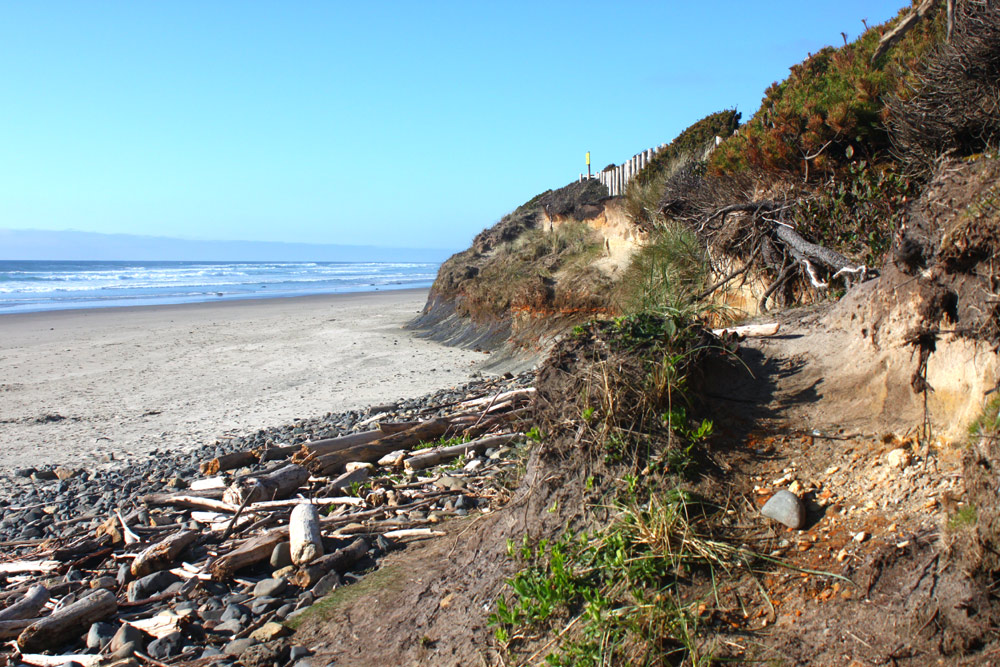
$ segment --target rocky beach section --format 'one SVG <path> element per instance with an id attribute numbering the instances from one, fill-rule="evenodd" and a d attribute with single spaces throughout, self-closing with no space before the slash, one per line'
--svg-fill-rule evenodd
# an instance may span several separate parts
<path id="1" fill-rule="evenodd" d="M 139 463 L 125 465 L 112 459 L 91 468 L 60 466 L 24 467 L 2 476 L 0 543 L 3 547 L 0 635 L 9 642 L 2 652 L 7 665 L 175 664 L 203 658 L 215 664 L 273 665 L 309 664 L 309 649 L 289 641 L 290 626 L 322 596 L 358 580 L 388 552 L 441 533 L 433 527 L 448 517 L 492 511 L 497 480 L 517 465 L 522 438 L 514 422 L 531 395 L 532 373 L 478 379 L 416 399 L 307 419 L 182 451 L 159 451 Z"/>

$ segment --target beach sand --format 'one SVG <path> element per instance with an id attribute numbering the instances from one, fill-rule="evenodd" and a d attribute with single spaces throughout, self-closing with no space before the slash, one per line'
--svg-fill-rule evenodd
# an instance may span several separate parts
<path id="1" fill-rule="evenodd" d="M 162 306 L 41 312 L 0 316 L 0 469 L 51 464 L 86 466 L 111 454 L 117 459 L 144 455 L 155 449 L 191 447 L 210 442 L 225 434 L 242 434 L 308 417 L 410 398 L 469 380 L 487 355 L 453 348 L 417 338 L 400 327 L 422 310 L 427 290 L 402 290 L 382 292 Z"/>

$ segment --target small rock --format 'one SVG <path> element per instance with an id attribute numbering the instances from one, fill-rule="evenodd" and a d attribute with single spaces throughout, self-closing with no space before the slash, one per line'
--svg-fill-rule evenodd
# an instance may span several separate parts
<path id="1" fill-rule="evenodd" d="M 96 622 L 91 625 L 86 638 L 86 644 L 89 649 L 103 649 L 112 639 L 115 635 L 116 629 L 112 624 L 101 622 Z"/>
<path id="2" fill-rule="evenodd" d="M 140 650 L 141 646 L 133 642 L 127 642 L 119 647 L 110 654 L 110 659 L 115 661 L 122 660 L 126 660 L 132 657 L 136 651 Z"/>
<path id="3" fill-rule="evenodd" d="M 298 568 L 294 565 L 290 565 L 277 569 L 272 572 L 272 577 L 276 579 L 281 578 L 287 578 L 294 573 Z"/>
<path id="4" fill-rule="evenodd" d="M 188 484 L 183 478 L 175 476 L 169 479 L 167 483 L 167 487 L 173 489 L 183 489 L 187 488 Z"/>
<path id="5" fill-rule="evenodd" d="M 789 485 L 787 489 L 789 492 L 794 494 L 798 496 L 802 491 L 802 486 L 798 480 L 793 480 Z"/>
<path id="6" fill-rule="evenodd" d="M 457 477 L 446 475 L 442 475 L 435 483 L 442 488 L 452 490 L 458 490 L 466 488 L 466 481 Z"/>
<path id="7" fill-rule="evenodd" d="M 346 472 L 350 473 L 359 470 L 365 470 L 370 473 L 374 468 L 374 464 L 369 462 L 355 461 L 346 463 L 344 468 Z"/>
<path id="8" fill-rule="evenodd" d="M 785 525 L 794 530 L 800 529 L 805 523 L 806 515 L 805 508 L 801 500 L 792 493 L 786 490 L 781 490 L 769 499 L 761 510 L 763 515 Z"/>
<path id="9" fill-rule="evenodd" d="M 283 591 L 287 588 L 288 580 L 280 578 L 278 579 L 270 578 L 262 580 L 255 585 L 253 591 L 253 597 L 258 598 L 269 597 L 274 598 L 280 596 Z"/>
<path id="10" fill-rule="evenodd" d="M 158 639 L 152 641 L 147 647 L 147 654 L 151 657 L 161 660 L 178 655 L 183 652 L 184 644 L 184 636 L 179 632 L 174 632 Z"/>
<path id="11" fill-rule="evenodd" d="M 482 459 L 473 459 L 467 463 L 463 466 L 463 470 L 470 472 L 474 472 L 478 470 L 483 467 L 484 463 Z"/>
<path id="12" fill-rule="evenodd" d="M 233 640 L 226 644 L 223 649 L 223 653 L 230 656 L 238 657 L 251 647 L 259 643 L 258 640 L 249 637 L 245 638 Z"/>
<path id="13" fill-rule="evenodd" d="M 292 564 L 290 548 L 290 542 L 287 541 L 277 544 L 272 552 L 270 559 L 270 564 L 274 569 L 278 569 L 286 567 Z"/>
<path id="14" fill-rule="evenodd" d="M 330 572 L 316 582 L 310 591 L 315 597 L 321 597 L 327 594 L 342 583 L 339 576 L 336 572 Z"/>
<path id="15" fill-rule="evenodd" d="M 890 451 L 884 456 L 889 466 L 896 468 L 904 469 L 911 464 L 911 457 L 909 451 L 903 448 L 898 448 Z"/>
<path id="16" fill-rule="evenodd" d="M 261 642 L 267 642 L 285 636 L 290 633 L 290 629 L 283 624 L 271 621 L 265 624 L 251 633 L 250 637 Z"/>
<path id="17" fill-rule="evenodd" d="M 60 466 L 54 470 L 55 477 L 61 480 L 66 480 L 71 479 L 81 474 L 82 470 Z"/>
<path id="18" fill-rule="evenodd" d="M 229 619 L 219 623 L 212 628 L 213 632 L 218 634 L 233 635 L 240 633 L 244 627 L 242 622 L 238 619 Z"/>
<path id="19" fill-rule="evenodd" d="M 166 570 L 154 573 L 133 581 L 129 585 L 127 591 L 127 597 L 128 601 L 132 602 L 150 597 L 165 590 L 175 583 L 180 583 L 182 579 Z"/>
<path id="20" fill-rule="evenodd" d="M 117 580 L 113 577 L 107 576 L 103 576 L 90 581 L 90 587 L 93 589 L 98 589 L 100 588 L 113 590 L 117 588 Z"/>
<path id="21" fill-rule="evenodd" d="M 867 539 L 868 535 L 866 532 L 862 531 L 854 535 L 853 539 L 855 542 L 862 543 Z"/>
<path id="22" fill-rule="evenodd" d="M 141 647 L 145 635 L 139 630 L 133 626 L 126 623 L 119 627 L 112 637 L 110 643 L 110 651 L 117 652 L 128 644 L 132 644 L 135 647 Z M 129 652 L 125 657 L 131 656 Z"/>
<path id="23" fill-rule="evenodd" d="M 306 647 L 297 645 L 293 645 L 290 650 L 289 660 L 296 661 L 309 656 L 312 655 L 312 651 Z"/>

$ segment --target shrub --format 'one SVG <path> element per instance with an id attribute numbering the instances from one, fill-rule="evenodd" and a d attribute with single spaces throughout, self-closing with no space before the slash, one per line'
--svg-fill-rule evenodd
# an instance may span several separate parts
<path id="1" fill-rule="evenodd" d="M 808 178 L 831 174 L 854 159 L 873 160 L 889 149 L 889 136 L 883 119 L 884 99 L 905 89 L 912 79 L 912 70 L 943 38 L 944 22 L 938 10 L 915 27 L 875 65 L 870 62 L 881 36 L 878 30 L 870 29 L 853 42 L 839 48 L 827 47 L 791 68 L 789 78 L 768 88 L 760 109 L 753 118 L 714 152 L 709 161 L 710 173 L 727 176 L 753 169 L 768 173 L 789 173 Z M 890 28 L 899 17 L 885 25 Z"/>

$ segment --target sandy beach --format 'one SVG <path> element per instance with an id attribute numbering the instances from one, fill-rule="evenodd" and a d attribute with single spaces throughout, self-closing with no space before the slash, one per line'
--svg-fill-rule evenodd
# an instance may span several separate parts
<path id="1" fill-rule="evenodd" d="M 245 433 L 295 420 L 412 397 L 468 380 L 487 356 L 416 338 L 400 327 L 420 311 L 426 299 L 426 289 L 147 307 L 54 311 L 0 316 L 0 469 L 49 464 L 93 465 L 110 453 L 117 459 L 144 455 L 155 449 L 193 447 L 232 433 Z"/>

